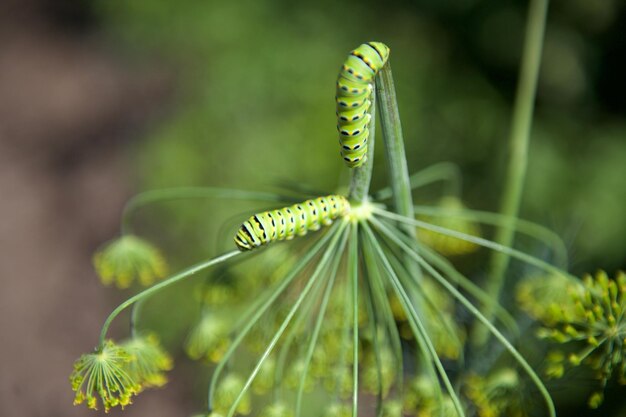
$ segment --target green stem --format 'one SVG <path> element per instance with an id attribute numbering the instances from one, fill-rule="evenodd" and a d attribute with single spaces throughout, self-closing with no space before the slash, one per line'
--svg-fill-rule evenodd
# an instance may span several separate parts
<path id="1" fill-rule="evenodd" d="M 359 309 L 358 290 L 359 283 L 358 280 L 359 275 L 358 266 L 358 240 L 357 227 L 352 228 L 350 251 L 350 260 L 353 261 L 349 264 L 352 284 L 353 321 L 353 381 L 352 404 L 352 417 L 358 417 L 358 392 L 359 378 L 358 371 L 359 359 L 358 355 L 359 349 L 359 320 L 358 313 Z"/>
<path id="2" fill-rule="evenodd" d="M 381 128 L 387 156 L 388 168 L 393 196 L 394 207 L 397 213 L 407 217 L 414 217 L 412 196 L 400 119 L 390 62 L 385 65 L 376 76 L 376 90 L 381 122 Z M 412 237 L 416 236 L 414 228 L 404 227 L 407 234 Z"/>
<path id="3" fill-rule="evenodd" d="M 351 200 L 359 202 L 365 202 L 368 198 L 373 168 L 375 144 L 376 122 L 376 91 L 372 90 L 371 106 L 370 109 L 371 120 L 368 127 L 369 131 L 369 136 L 367 140 L 368 149 L 366 154 L 367 156 L 365 163 L 361 166 L 351 170 L 352 175 L 350 183 L 349 198 Z"/>
<path id="4" fill-rule="evenodd" d="M 109 327 L 114 318 L 126 308 L 140 300 L 146 298 L 163 289 L 202 270 L 227 260 L 242 253 L 242 252 L 235 250 L 207 261 L 202 262 L 184 270 L 177 274 L 129 298 L 112 311 L 107 318 L 102 328 L 99 340 L 99 348 L 103 347 Z"/>
<path id="5" fill-rule="evenodd" d="M 510 157 L 500 209 L 500 213 L 512 219 L 518 216 L 527 167 L 527 160 L 529 141 L 537 84 L 539 73 L 548 6 L 548 0 L 530 0 L 519 81 L 514 105 L 513 116 L 509 139 L 510 143 Z M 490 270 L 485 287 L 486 292 L 494 299 L 499 299 L 501 290 L 504 284 L 505 272 L 509 263 L 509 258 L 506 254 L 494 253 L 491 259 Z M 508 224 L 498 229 L 495 236 L 495 241 L 504 246 L 512 246 L 514 237 L 513 220 Z M 483 345 L 486 341 L 488 334 L 483 326 L 477 326 L 473 334 L 473 342 L 478 345 Z M 494 314 L 490 307 L 486 306 L 484 312 L 485 316 L 491 320 Z"/>

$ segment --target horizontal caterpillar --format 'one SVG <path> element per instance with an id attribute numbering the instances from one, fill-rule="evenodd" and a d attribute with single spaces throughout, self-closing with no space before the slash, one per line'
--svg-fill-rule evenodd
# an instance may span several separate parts
<path id="1" fill-rule="evenodd" d="M 345 197 L 336 194 L 305 201 L 301 203 L 275 210 L 263 212 L 252 216 L 240 227 L 234 239 L 237 246 L 241 251 L 247 251 L 275 241 L 290 240 L 297 235 L 301 236 L 307 234 L 307 232 L 319 230 L 322 225 L 326 226 L 332 224 L 333 220 L 346 215 L 350 210 L 350 205 Z"/>
<path id="2" fill-rule="evenodd" d="M 369 135 L 369 125 L 371 118 L 370 110 L 374 79 L 379 70 L 386 64 L 390 52 L 387 46 L 379 42 L 370 42 L 361 45 L 351 52 L 341 69 L 337 82 L 336 91 L 336 112 L 338 119 L 339 140 L 341 147 L 341 155 L 347 166 L 351 168 L 360 166 L 367 160 L 367 142 Z"/>

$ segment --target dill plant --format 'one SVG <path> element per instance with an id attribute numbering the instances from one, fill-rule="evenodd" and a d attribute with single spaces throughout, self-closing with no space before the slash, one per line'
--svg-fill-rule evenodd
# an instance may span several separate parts
<path id="1" fill-rule="evenodd" d="M 126 406 L 142 389 L 164 386 L 172 361 L 153 334 L 137 331 L 138 311 L 151 296 L 180 281 L 211 271 L 197 291 L 203 311 L 184 343 L 187 356 L 213 366 L 204 416 L 223 417 L 251 414 L 270 417 L 296 417 L 316 413 L 330 417 L 356 417 L 361 409 L 374 402 L 376 415 L 393 417 L 408 414 L 424 416 L 528 416 L 523 392 L 540 392 L 545 406 L 544 415 L 556 416 L 553 400 L 537 373 L 512 344 L 519 331 L 514 318 L 497 303 L 509 259 L 513 258 L 565 283 L 579 282 L 562 269 L 568 260 L 560 239 L 546 228 L 517 218 L 540 52 L 547 3 L 542 0 L 532 0 L 527 42 L 532 44 L 524 59 L 524 76 L 515 105 L 517 117 L 512 132 L 514 166 L 508 178 L 513 190 L 504 200 L 502 214 L 468 210 L 462 203 L 459 171 L 450 163 L 437 164 L 409 176 L 404 150 L 404 143 L 390 64 L 386 64 L 376 76 L 367 163 L 352 170 L 348 194 L 350 209 L 327 228 L 308 237 L 251 252 L 230 251 L 183 270 L 153 285 L 168 270 L 159 249 L 132 233 L 132 216 L 138 207 L 178 199 L 202 199 L 258 201 L 277 206 L 316 196 L 304 193 L 298 197 L 234 189 L 193 187 L 147 191 L 130 200 L 122 216 L 122 236 L 96 253 L 93 263 L 103 282 L 125 288 L 134 281 L 151 286 L 122 302 L 105 320 L 96 350 L 77 359 L 71 378 L 76 404 L 86 402 L 88 408 Z M 562 342 L 584 337 L 592 347 L 569 360 L 579 365 L 609 339 L 582 325 L 572 332 L 571 317 L 553 308 L 534 304 L 526 295 L 534 290 L 527 287 L 519 298 L 540 321 L 552 314 L 546 323 L 564 328 L 544 331 L 543 336 Z M 478 349 L 490 334 L 509 356 L 480 375 L 465 358 L 472 359 L 472 345 L 466 343 L 469 320 L 459 324 L 459 311 L 464 311 L 476 322 Z M 481 246 L 498 254 L 486 292 L 464 275 L 454 262 L 458 257 L 474 255 Z M 373 170 L 376 112 L 379 112 L 390 185 L 373 193 L 369 191 Z M 524 234 L 552 249 L 554 264 L 511 247 L 514 233 Z M 414 205 L 413 190 L 437 182 L 446 183 L 447 190 L 436 207 Z M 118 344 L 107 337 L 112 320 L 131 307 L 131 338 Z M 604 387 L 613 367 L 622 363 L 622 356 L 591 362 L 601 372 Z M 613 317 L 618 297 L 615 286 L 607 283 L 598 304 L 609 303 Z M 483 237 L 480 223 L 500 229 L 495 243 Z M 571 309 L 600 321 L 592 302 Z M 593 394 L 590 405 L 599 405 L 598 393 Z M 312 409 L 308 402 L 322 404 L 321 410 Z M 615 330 L 615 318 L 604 331 Z"/>

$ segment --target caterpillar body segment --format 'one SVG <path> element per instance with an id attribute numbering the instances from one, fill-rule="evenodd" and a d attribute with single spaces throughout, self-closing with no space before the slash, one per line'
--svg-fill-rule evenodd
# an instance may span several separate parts
<path id="1" fill-rule="evenodd" d="M 349 168 L 357 167 L 365 163 L 367 150 L 367 140 L 369 136 L 369 126 L 371 119 L 370 111 L 374 79 L 379 70 L 386 64 L 389 54 L 389 47 L 379 42 L 370 42 L 361 45 L 351 52 L 341 68 L 336 87 L 336 111 L 338 122 L 337 126 L 342 157 Z"/>
<path id="2" fill-rule="evenodd" d="M 279 209 L 255 214 L 242 224 L 234 239 L 237 246 L 241 251 L 248 251 L 272 242 L 293 239 L 295 235 L 302 236 L 311 231 L 319 230 L 323 226 L 329 226 L 335 219 L 348 215 L 351 206 L 345 197 L 337 195 L 330 195 L 309 200 Z"/>

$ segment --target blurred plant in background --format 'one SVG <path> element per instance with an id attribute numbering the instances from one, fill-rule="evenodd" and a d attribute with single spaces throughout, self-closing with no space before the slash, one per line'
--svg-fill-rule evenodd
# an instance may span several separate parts
<path id="1" fill-rule="evenodd" d="M 324 156 L 335 152 L 334 136 L 332 114 L 328 112 L 330 86 L 339 54 L 335 37 L 351 42 L 376 36 L 359 32 L 376 25 L 393 46 L 402 114 L 419 115 L 418 123 L 406 124 L 406 136 L 424 141 L 406 141 L 409 165 L 424 165 L 440 158 L 452 159 L 461 166 L 466 187 L 461 201 L 459 179 L 449 172 L 429 181 L 426 169 L 411 183 L 420 190 L 415 200 L 438 202 L 438 207 L 416 206 L 418 237 L 426 246 L 418 252 L 477 302 L 490 301 L 473 282 L 460 280 L 466 276 L 481 279 L 484 259 L 477 242 L 507 221 L 464 206 L 492 207 L 497 194 L 492 192 L 502 170 L 499 140 L 508 122 L 507 98 L 500 96 L 496 88 L 507 65 L 516 65 L 518 57 L 489 33 L 517 33 L 508 27 L 519 27 L 519 10 L 510 6 L 477 6 L 468 27 L 483 27 L 469 36 L 470 52 L 500 58 L 487 78 L 472 67 L 459 73 L 455 24 L 447 32 L 432 16 L 451 22 L 463 14 L 450 5 L 429 5 L 431 16 L 406 15 L 398 5 L 389 5 L 397 19 L 378 22 L 376 12 L 337 4 L 337 22 L 315 18 L 318 5 L 305 6 L 285 20 L 301 35 L 291 38 L 269 31 L 260 16 L 281 13 L 281 2 L 245 2 L 245 6 L 212 2 L 174 7 L 158 1 L 126 5 L 101 3 L 116 36 L 168 57 L 180 66 L 183 102 L 171 119 L 138 148 L 142 187 L 157 188 L 180 184 L 239 184 L 253 186 L 285 177 L 301 184 L 297 189 L 256 199 L 251 194 L 238 200 L 260 200 L 259 210 L 319 194 L 306 188 L 331 190 L 339 162 Z M 526 376 L 505 359 L 473 356 L 466 335 L 470 319 L 449 293 L 437 287 L 429 273 L 409 294 L 435 350 L 425 356 L 437 362 L 463 387 L 463 393 L 443 392 L 438 379 L 425 371 L 423 335 L 391 288 L 379 288 L 389 299 L 376 298 L 377 308 L 350 301 L 350 288 L 337 282 L 317 337 L 320 348 L 313 349 L 307 364 L 311 335 L 327 287 L 317 284 L 309 290 L 317 296 L 302 301 L 302 312 L 285 334 L 287 347 L 264 358 L 248 393 L 244 377 L 277 331 L 306 282 L 301 276 L 293 276 L 294 288 L 285 294 L 284 305 L 271 307 L 261 323 L 238 343 L 236 338 L 264 294 L 282 283 L 314 243 L 281 244 L 209 274 L 196 292 L 197 323 L 187 338 L 186 350 L 191 358 L 226 364 L 226 372 L 215 392 L 213 411 L 225 416 L 237 399 L 236 413 L 246 414 L 262 408 L 261 415 L 286 416 L 292 411 L 275 391 L 301 389 L 310 398 L 321 398 L 320 386 L 334 396 L 324 415 L 348 415 L 353 411 L 345 398 L 355 398 L 353 366 L 361 364 L 362 391 L 383 400 L 377 412 L 391 416 L 409 412 L 421 415 L 456 415 L 460 405 L 469 416 L 534 415 L 523 396 L 533 394 Z M 600 265 L 615 269 L 622 263 L 624 222 L 620 223 L 623 169 L 619 168 L 626 151 L 621 140 L 626 133 L 623 119 L 609 118 L 592 131 L 578 129 L 598 110 L 589 111 L 584 68 L 580 64 L 580 46 L 572 39 L 571 28 L 560 28 L 555 39 L 548 30 L 544 82 L 537 120 L 538 137 L 531 148 L 526 215 L 570 223 L 573 207 L 590 216 L 580 230 L 575 253 L 583 259 L 578 268 Z M 589 345 L 573 365 L 586 361 L 597 372 L 604 389 L 613 367 L 622 364 L 620 349 L 597 338 L 612 328 L 606 311 L 594 312 L 601 299 L 588 298 L 595 320 L 608 322 L 607 327 L 570 327 L 577 313 L 568 298 L 590 286 L 566 274 L 538 271 L 514 261 L 509 271 L 525 276 L 515 292 L 522 308 L 549 330 L 541 335 L 562 344 L 584 336 Z M 257 208 L 252 205 L 201 203 L 206 196 L 195 196 L 191 205 L 168 201 L 154 209 L 147 205 L 138 228 L 162 245 L 174 265 L 223 250 L 224 236 Z M 133 263 L 118 263 L 110 245 L 94 259 L 104 281 L 127 287 L 135 280 L 144 285 L 164 274 L 162 255 L 147 242 L 139 241 Z M 517 238 L 516 244 L 528 252 L 567 268 L 560 242 L 535 225 L 517 221 L 516 228 L 536 239 Z M 181 325 L 164 318 L 156 301 L 152 310 L 145 309 L 146 328 L 159 328 L 171 345 Z M 515 319 L 500 310 L 499 321 L 508 326 L 506 335 L 521 346 L 535 342 L 527 333 L 517 334 Z M 129 384 L 127 391 L 100 396 L 107 406 L 124 405 L 142 386 Z M 398 245 L 385 243 L 392 269 L 410 275 Z M 355 12 L 364 23 L 347 35 L 338 33 L 342 15 Z M 565 370 L 566 355 L 550 354 L 547 371 L 553 376 Z M 358 329 L 357 351 L 345 350 L 346 328 Z M 169 367 L 163 358 L 149 360 L 150 375 L 159 375 Z M 610 24 L 610 12 L 589 12 L 599 26 Z M 573 143 L 594 146 L 592 157 L 571 150 L 581 148 Z M 578 184 L 564 176 L 584 165 Z M 563 114 L 552 114 L 552 102 L 565 101 Z M 389 342 L 394 325 L 402 339 L 398 347 Z M 227 359 L 240 342 L 243 348 L 232 366 Z M 593 393 L 589 404 L 599 406 L 602 393 Z M 440 182 L 447 186 L 442 199 L 433 184 Z M 346 318 L 356 309 L 354 327 L 346 326 Z M 389 189 L 373 194 L 380 200 L 391 197 Z M 586 117 L 563 117 L 576 111 L 589 112 Z M 343 261 L 333 267 L 345 274 L 348 267 Z M 193 323 L 194 308 L 189 309 L 186 323 Z M 122 362 L 134 363 L 139 356 L 128 355 Z M 558 5 L 572 12 L 586 7 Z M 431 46 L 426 40 L 435 37 L 445 39 Z M 539 370 L 540 353 L 530 361 Z M 384 176 L 376 176 L 374 186 L 384 184 Z M 267 170 L 267 160 L 282 160 Z M 273 389 L 275 401 L 263 403 Z M 401 382 L 407 371 L 414 380 Z M 233 225 L 224 225 L 224 220 L 233 216 Z M 384 267 L 369 265 L 368 273 Z M 340 234 L 327 232 L 321 239 Z M 418 227 L 426 222 L 436 228 Z M 188 287 L 177 291 L 188 295 Z"/>

